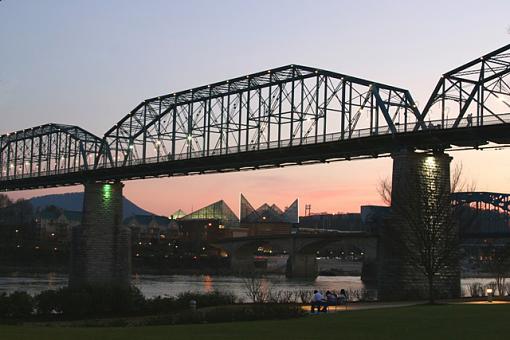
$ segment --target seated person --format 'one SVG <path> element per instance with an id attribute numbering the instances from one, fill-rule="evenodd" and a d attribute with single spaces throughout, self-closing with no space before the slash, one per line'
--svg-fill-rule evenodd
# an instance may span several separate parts
<path id="1" fill-rule="evenodd" d="M 337 305 L 337 295 L 335 293 L 328 291 L 326 293 L 326 300 L 328 305 L 331 306 Z"/>
<path id="2" fill-rule="evenodd" d="M 346 304 L 348 299 L 347 298 L 346 291 L 343 289 L 341 289 L 340 294 L 338 296 L 338 304 L 343 305 L 345 305 Z"/>
<path id="3" fill-rule="evenodd" d="M 315 290 L 314 289 L 314 294 L 312 298 L 311 305 L 311 312 L 314 313 L 316 307 L 318 312 L 322 311 L 325 312 L 327 311 L 327 304 L 325 301 L 323 296 L 319 291 Z M 321 306 L 323 307 L 321 310 Z"/>

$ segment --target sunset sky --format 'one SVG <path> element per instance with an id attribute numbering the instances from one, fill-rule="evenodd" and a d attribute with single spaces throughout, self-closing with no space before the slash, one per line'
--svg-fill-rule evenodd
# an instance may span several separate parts
<path id="1" fill-rule="evenodd" d="M 78 125 L 100 136 L 144 99 L 292 63 L 318 67 L 409 89 L 421 109 L 441 74 L 510 42 L 510 2 L 506 0 L 482 1 L 274 1 L 116 1 L 6 0 L 0 2 L 0 134 L 51 122 Z M 222 198 L 238 213 L 240 192 L 256 205 L 266 202 L 286 206 L 299 197 L 302 214 L 305 204 L 312 204 L 312 212 L 357 212 L 362 204 L 381 204 L 376 188 L 378 181 L 391 175 L 391 158 L 377 159 L 244 172 L 125 182 L 125 196 L 143 208 L 158 214 L 167 215 L 180 208 L 187 212 Z M 466 179 L 475 182 L 479 191 L 510 192 L 510 150 L 495 151 L 467 151 L 451 153 L 456 164 L 462 162 Z M 81 191 L 80 187 L 10 193 L 10 197 L 17 198 L 71 191 Z"/>

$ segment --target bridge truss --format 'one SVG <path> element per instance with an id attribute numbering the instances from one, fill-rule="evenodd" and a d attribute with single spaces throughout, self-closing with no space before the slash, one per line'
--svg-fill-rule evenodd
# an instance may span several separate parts
<path id="1" fill-rule="evenodd" d="M 510 124 L 510 44 L 503 47 L 444 74 L 438 82 L 432 94 L 423 111 L 423 120 L 433 122 L 434 126 L 442 128 L 453 128 L 479 126 L 496 123 L 503 124 Z"/>
<path id="2" fill-rule="evenodd" d="M 408 90 L 347 75 L 299 65 L 290 65 L 145 100 L 117 123 L 100 138 L 76 126 L 49 124 L 0 136 L 0 191 L 78 184 L 86 180 L 105 181 L 230 171 L 387 155 L 399 148 L 447 149 L 454 145 L 478 146 L 491 141 L 501 143 L 510 142 L 507 122 L 510 118 L 510 89 L 508 79 L 510 72 L 510 44 L 445 74 L 438 83 L 424 110 L 420 112 Z"/>
<path id="3" fill-rule="evenodd" d="M 103 155 L 99 166 L 123 166 L 143 163 L 185 159 L 286 147 L 337 140 L 344 140 L 374 135 L 400 132 L 415 128 L 420 122 L 420 114 L 409 92 L 406 90 L 337 73 L 296 65 L 282 67 L 172 94 L 149 99 L 140 104 L 105 134 L 106 145 L 113 156 L 112 164 L 108 164 L 108 159 Z"/>
<path id="4" fill-rule="evenodd" d="M 452 204 L 455 206 L 465 206 L 470 208 L 471 212 L 465 212 L 460 214 L 461 221 L 467 222 L 467 226 L 462 226 L 463 233 L 468 234 L 479 234 L 484 237 L 491 234 L 496 235 L 510 235 L 510 194 L 487 192 L 458 192 L 452 194 Z"/>

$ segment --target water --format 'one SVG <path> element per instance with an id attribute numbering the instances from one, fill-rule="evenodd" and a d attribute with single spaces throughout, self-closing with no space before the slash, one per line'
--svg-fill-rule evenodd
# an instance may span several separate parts
<path id="1" fill-rule="evenodd" d="M 192 291 L 197 292 L 210 292 L 215 290 L 223 292 L 230 292 L 241 298 L 245 297 L 244 281 L 243 277 L 229 276 L 189 275 L 133 275 L 133 284 L 138 287 L 146 297 L 163 296 L 175 296 L 180 293 Z M 304 280 L 288 279 L 283 276 L 274 275 L 263 277 L 262 284 L 264 289 L 269 289 L 290 291 L 311 290 L 315 289 L 324 290 L 357 289 L 364 287 L 359 277 L 351 276 L 320 276 L 314 280 Z M 25 291 L 34 294 L 47 289 L 55 289 L 67 285 L 67 275 L 54 273 L 38 274 L 15 273 L 0 276 L 0 292 L 12 292 L 16 290 Z"/>
<path id="2" fill-rule="evenodd" d="M 246 298 L 242 277 L 230 276 L 188 275 L 133 275 L 133 284 L 137 286 L 146 297 L 163 296 L 175 296 L 180 293 L 189 291 L 200 292 L 210 292 L 214 290 L 233 293 L 240 298 Z M 314 280 L 306 280 L 288 279 L 283 276 L 266 276 L 262 281 L 264 289 L 291 291 L 309 290 L 318 289 L 322 291 L 330 290 L 370 288 L 365 286 L 361 281 L 359 276 L 320 276 Z M 67 275 L 54 273 L 32 274 L 14 272 L 0 276 L 0 292 L 12 292 L 16 290 L 25 291 L 34 294 L 47 289 L 56 289 L 67 285 Z M 483 278 L 469 278 L 460 280 L 464 291 L 468 291 L 467 287 L 474 282 L 486 284 L 494 280 Z"/>

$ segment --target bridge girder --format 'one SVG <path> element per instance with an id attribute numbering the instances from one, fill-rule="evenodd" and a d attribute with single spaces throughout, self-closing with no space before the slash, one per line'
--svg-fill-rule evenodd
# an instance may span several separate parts
<path id="1" fill-rule="evenodd" d="M 35 176 L 45 176 L 83 170 L 94 164 L 94 159 L 102 144 L 102 139 L 79 127 L 75 126 L 59 124 L 47 124 L 0 136 L 0 176 L 3 180 L 16 179 Z"/>
<path id="2" fill-rule="evenodd" d="M 480 126 L 497 123 L 506 124 L 510 123 L 510 44 L 509 44 L 444 74 L 438 82 L 422 112 L 422 118 L 425 122 L 430 120 L 432 125 L 442 128 L 453 128 L 475 126 Z"/>
<path id="3" fill-rule="evenodd" d="M 78 184 L 84 179 L 101 181 L 233 171 L 291 164 L 372 157 L 388 154 L 402 148 L 445 149 L 455 146 L 477 147 L 489 142 L 510 143 L 508 133 L 510 118 L 510 89 L 508 79 L 510 72 L 510 44 L 445 74 L 438 83 L 424 110 L 421 114 L 408 90 L 329 71 L 298 65 L 290 65 L 145 100 L 108 131 L 101 139 L 76 126 L 49 124 L 1 136 L 0 191 L 18 190 Z M 457 104 L 450 117 L 448 103 L 452 101 Z M 77 151 L 72 143 L 78 143 Z"/>
<path id="4" fill-rule="evenodd" d="M 341 140 L 365 136 L 408 131 L 421 124 L 419 112 L 409 91 L 395 87 L 329 71 L 297 65 L 286 66 L 188 90 L 145 100 L 107 132 L 104 137 L 113 157 L 113 163 L 109 166 L 116 166 L 192 158 L 321 142 L 333 139 Z M 103 157 L 99 163 L 108 166 L 108 159 Z"/>

